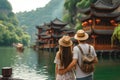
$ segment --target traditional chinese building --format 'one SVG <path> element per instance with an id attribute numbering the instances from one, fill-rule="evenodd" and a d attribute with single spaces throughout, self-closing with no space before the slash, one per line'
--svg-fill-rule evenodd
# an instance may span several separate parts
<path id="1" fill-rule="evenodd" d="M 95 49 L 98 50 L 110 50 L 119 49 L 120 47 L 115 47 L 115 48 L 110 45 L 112 45 L 111 42 L 111 37 L 113 33 L 114 29 L 118 24 L 119 21 L 120 23 L 120 11 L 117 10 L 119 6 L 119 3 L 115 2 L 117 3 L 113 3 L 112 0 L 98 0 L 88 8 L 86 9 L 81 9 L 77 10 L 81 13 L 83 13 L 84 18 L 83 16 L 80 20 L 82 23 L 83 28 L 90 36 L 89 40 L 88 42 L 93 45 L 94 45 Z"/>
<path id="2" fill-rule="evenodd" d="M 38 31 L 37 35 L 36 46 L 39 48 L 43 48 L 41 49 L 46 48 L 53 48 L 58 47 L 58 40 L 64 35 L 68 35 L 72 37 L 73 36 L 75 31 L 73 30 L 71 30 L 67 28 L 66 27 L 67 24 L 57 18 L 55 19 L 49 23 L 46 24 L 46 22 L 44 25 L 40 26 L 36 26 L 36 27 Z"/>

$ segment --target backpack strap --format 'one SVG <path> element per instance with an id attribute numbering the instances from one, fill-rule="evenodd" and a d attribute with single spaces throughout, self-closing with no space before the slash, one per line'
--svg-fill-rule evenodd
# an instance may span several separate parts
<path id="1" fill-rule="evenodd" d="M 84 55 L 82 48 L 78 45 L 79 50 L 80 50 L 82 55 Z"/>
<path id="2" fill-rule="evenodd" d="M 88 54 L 92 53 L 90 52 L 91 48 L 89 44 L 89 49 Z"/>
<path id="3" fill-rule="evenodd" d="M 80 50 L 82 55 L 84 55 L 83 52 L 82 48 L 78 45 L 79 50 Z M 79 58 L 78 57 L 77 63 L 80 69 L 80 65 L 78 61 L 79 59 Z M 78 54 L 79 56 L 79 53 Z"/>
<path id="4" fill-rule="evenodd" d="M 84 55 L 82 48 L 78 45 L 79 50 L 80 50 L 82 55 Z M 89 44 L 89 48 L 88 52 L 90 55 L 90 53 L 91 48 Z"/>

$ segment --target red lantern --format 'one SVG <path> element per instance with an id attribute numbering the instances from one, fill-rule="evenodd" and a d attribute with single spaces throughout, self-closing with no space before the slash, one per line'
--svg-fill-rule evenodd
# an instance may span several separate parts
<path id="1" fill-rule="evenodd" d="M 51 33 L 52 33 L 52 30 L 48 31 Z"/>
<path id="2" fill-rule="evenodd" d="M 116 24 L 115 22 L 114 26 L 118 26 L 117 22 Z"/>
<path id="3" fill-rule="evenodd" d="M 93 21 L 92 20 L 88 20 L 88 21 L 91 25 Z"/>
<path id="4" fill-rule="evenodd" d="M 90 36 L 95 39 L 97 36 L 95 35 Z"/>
<path id="5" fill-rule="evenodd" d="M 84 23 L 87 27 L 88 23 L 86 20 Z"/>
<path id="6" fill-rule="evenodd" d="M 82 25 L 84 27 L 87 25 L 83 22 Z"/>
<path id="7" fill-rule="evenodd" d="M 88 25 L 88 22 L 86 21 L 82 23 L 82 27 L 83 25 L 84 27 Z"/>
<path id="8" fill-rule="evenodd" d="M 116 22 L 113 20 L 111 20 L 110 23 L 114 24 Z"/>
<path id="9" fill-rule="evenodd" d="M 98 24 L 101 20 L 100 19 L 96 19 L 96 23 Z"/>

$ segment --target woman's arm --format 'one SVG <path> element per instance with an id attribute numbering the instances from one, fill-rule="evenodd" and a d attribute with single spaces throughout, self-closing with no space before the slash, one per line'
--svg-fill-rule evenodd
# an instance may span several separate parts
<path id="1" fill-rule="evenodd" d="M 56 55 L 56 59 L 55 70 L 55 75 L 59 74 L 58 73 L 58 63 L 59 57 L 59 53 L 57 51 Z"/>
<path id="2" fill-rule="evenodd" d="M 66 69 L 59 70 L 59 72 L 58 73 L 62 75 L 63 74 L 64 74 L 69 71 L 73 69 L 72 68 L 76 65 L 77 61 L 77 59 L 73 59 L 72 61 Z"/>
<path id="3" fill-rule="evenodd" d="M 55 77 L 57 75 L 58 71 L 58 65 L 56 63 L 55 68 Z"/>

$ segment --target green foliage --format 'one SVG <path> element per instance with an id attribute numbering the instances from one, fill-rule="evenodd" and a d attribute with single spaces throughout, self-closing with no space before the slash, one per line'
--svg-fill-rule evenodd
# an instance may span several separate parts
<path id="1" fill-rule="evenodd" d="M 18 42 L 25 43 L 25 45 L 29 45 L 27 44 L 31 41 L 28 40 L 30 40 L 30 36 L 23 31 L 20 27 L 16 27 L 12 24 L 4 21 L 3 23 L 0 23 L 0 44 L 5 46 L 9 46 L 13 44 L 11 43 L 17 43 Z"/>
<path id="2" fill-rule="evenodd" d="M 42 8 L 38 8 L 35 10 L 33 10 L 28 12 L 24 11 L 26 12 L 22 12 L 16 13 L 17 17 L 19 21 L 20 26 L 27 26 L 26 29 L 26 31 L 32 36 L 31 39 L 32 37 L 31 41 L 33 42 L 36 38 L 35 34 L 37 33 L 35 26 L 38 25 L 43 25 L 45 23 L 49 23 L 49 22 L 57 17 L 57 18 L 62 19 L 64 6 L 64 0 L 51 0 L 46 6 Z"/>
<path id="3" fill-rule="evenodd" d="M 89 7 L 91 3 L 95 2 L 95 0 L 65 0 L 64 6 L 67 11 L 66 12 L 64 15 L 65 15 L 64 17 L 63 19 L 68 20 L 67 22 L 73 25 L 75 25 L 73 26 L 77 29 L 81 29 L 81 23 L 80 22 L 76 22 L 79 17 L 80 19 L 81 15 L 81 14 L 77 12 L 78 8 L 83 8 L 81 9 L 86 8 L 88 8 Z M 69 19 L 68 16 L 67 17 L 66 14 L 69 14 Z"/>
<path id="4" fill-rule="evenodd" d="M 2 11 L 1 13 L 0 11 L 0 20 L 1 20 L 13 23 L 14 25 L 18 25 L 18 21 L 14 13 L 12 12 L 7 11 L 9 12 L 7 12 L 3 10 Z"/>
<path id="5" fill-rule="evenodd" d="M 27 31 L 31 32 L 31 30 L 35 29 L 36 24 L 37 25 L 41 25 L 46 22 L 50 22 L 52 20 L 57 17 L 57 18 L 61 19 L 63 15 L 63 7 L 64 1 L 56 0 L 51 0 L 51 2 L 44 7 L 42 8 L 38 8 L 35 10 L 34 10 L 27 12 L 20 12 L 16 14 L 19 21 L 20 21 L 20 25 L 23 25 L 31 27 L 27 29 L 30 29 Z"/>
<path id="6" fill-rule="evenodd" d="M 18 25 L 18 20 L 13 12 L 10 12 L 8 15 L 8 17 L 9 19 L 7 20 L 15 25 Z"/>
<path id="7" fill-rule="evenodd" d="M 88 8 L 90 6 L 91 2 L 91 0 L 82 0 L 75 5 L 79 8 Z"/>
<path id="8" fill-rule="evenodd" d="M 3 10 L 11 11 L 12 9 L 11 5 L 10 4 L 7 0 L 0 0 L 0 11 Z"/>
<path id="9" fill-rule="evenodd" d="M 71 20 L 71 18 L 70 14 L 65 14 L 63 17 L 63 21 L 68 22 L 72 21 Z"/>
<path id="10" fill-rule="evenodd" d="M 11 43 L 16 43 L 20 42 L 26 44 L 24 45 L 29 45 L 27 44 L 31 41 L 28 40 L 30 40 L 30 36 L 24 32 L 24 30 L 20 27 L 18 27 L 18 21 L 15 14 L 10 10 L 12 10 L 11 6 L 7 0 L 0 0 L 0 46 L 10 46 L 13 44 Z"/>
<path id="11" fill-rule="evenodd" d="M 3 37 L 4 32 L 3 32 L 6 28 L 7 27 L 1 24 L 0 25 L 0 42 L 3 42 L 3 39 L 4 35 Z"/>
<path id="12" fill-rule="evenodd" d="M 76 21 L 75 29 L 77 30 L 82 29 L 82 26 L 78 19 Z"/>
<path id="13" fill-rule="evenodd" d="M 120 46 L 120 23 L 114 30 L 114 31 L 111 38 L 112 44 L 116 44 L 116 45 Z"/>
<path id="14" fill-rule="evenodd" d="M 66 0 L 65 4 L 64 5 L 65 9 L 69 11 L 69 12 L 73 12 L 76 7 L 76 5 L 75 7 L 76 3 L 80 0 Z"/>
<path id="15" fill-rule="evenodd" d="M 7 15 L 3 12 L 0 12 L 0 20 L 7 21 L 8 19 Z"/>

